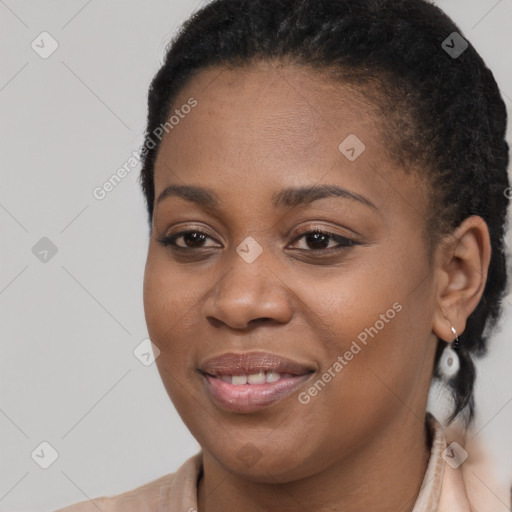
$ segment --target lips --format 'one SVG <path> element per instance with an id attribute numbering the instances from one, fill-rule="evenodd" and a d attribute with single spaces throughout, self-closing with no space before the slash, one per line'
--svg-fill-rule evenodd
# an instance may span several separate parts
<path id="1" fill-rule="evenodd" d="M 240 412 L 252 412 L 268 406 L 290 395 L 308 379 L 315 369 L 310 365 L 265 352 L 252 352 L 250 353 L 227 353 L 207 360 L 199 365 L 199 372 L 203 375 L 207 393 L 214 404 L 225 410 Z"/>

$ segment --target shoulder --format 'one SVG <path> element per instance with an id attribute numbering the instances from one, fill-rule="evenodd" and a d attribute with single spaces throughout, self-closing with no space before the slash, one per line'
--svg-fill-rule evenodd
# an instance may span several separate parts
<path id="1" fill-rule="evenodd" d="M 104 496 L 84 501 L 56 510 L 55 512 L 109 512 L 156 512 L 163 509 L 167 510 L 170 505 L 173 510 L 178 509 L 190 510 L 191 505 L 197 504 L 197 482 L 202 470 L 202 451 L 198 452 L 183 463 L 176 472 L 168 474 L 122 494 L 114 496 Z"/>
<path id="2" fill-rule="evenodd" d="M 170 473 L 127 492 L 113 496 L 105 496 L 83 501 L 57 510 L 54 512 L 98 512 L 99 509 L 103 512 L 136 512 L 134 511 L 156 512 L 159 505 L 161 488 L 170 486 L 174 479 L 176 473 Z"/>

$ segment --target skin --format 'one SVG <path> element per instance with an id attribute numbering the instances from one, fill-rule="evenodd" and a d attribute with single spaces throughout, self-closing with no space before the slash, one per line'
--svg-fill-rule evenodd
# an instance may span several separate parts
<path id="1" fill-rule="evenodd" d="M 212 190 L 221 205 L 214 211 L 175 195 L 156 205 L 144 279 L 144 304 L 149 336 L 161 352 L 156 362 L 167 392 L 183 420 L 203 449 L 204 475 L 199 482 L 198 503 L 200 512 L 281 510 L 331 511 L 336 510 L 412 511 L 430 455 L 424 419 L 438 338 L 453 341 L 452 324 L 460 335 L 483 291 L 491 252 L 486 224 L 478 217 L 470 217 L 437 247 L 431 264 L 426 254 L 427 185 L 416 173 L 405 173 L 388 157 L 378 117 L 355 89 L 328 81 L 309 69 L 261 62 L 242 69 L 213 68 L 199 72 L 182 90 L 173 105 L 177 109 L 193 96 L 199 104 L 163 138 L 155 166 L 155 198 L 169 185 L 196 185 Z M 374 325 L 397 302 L 403 307 L 308 404 L 301 404 L 296 393 L 256 412 L 241 414 L 222 410 L 209 399 L 197 367 L 202 360 L 227 352 L 267 351 L 307 364 L 316 370 L 299 391 L 307 391 L 366 328 Z M 272 195 L 285 187 L 333 184 L 365 197 L 374 207 L 346 197 L 330 197 L 292 208 L 272 206 Z M 158 238 L 188 229 L 208 235 L 203 243 L 178 252 L 157 242 Z M 323 250 L 302 232 L 317 228 L 358 242 L 335 252 L 338 241 L 327 238 Z M 355 161 L 348 161 L 337 146 L 350 134 L 356 134 L 367 148 Z M 264 250 L 256 260 L 248 264 L 235 250 L 250 235 Z M 245 449 L 256 455 L 250 463 L 239 456 Z M 181 236 L 175 243 L 185 247 L 191 243 Z"/>

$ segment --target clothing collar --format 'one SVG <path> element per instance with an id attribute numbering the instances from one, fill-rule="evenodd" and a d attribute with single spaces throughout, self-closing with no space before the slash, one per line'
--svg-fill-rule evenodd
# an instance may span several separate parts
<path id="1" fill-rule="evenodd" d="M 412 512 L 472 512 L 465 489 L 461 467 L 453 468 L 447 464 L 444 458 L 448 452 L 445 433 L 441 425 L 433 415 L 427 412 L 425 420 L 431 439 L 431 452 L 426 472 Z"/>

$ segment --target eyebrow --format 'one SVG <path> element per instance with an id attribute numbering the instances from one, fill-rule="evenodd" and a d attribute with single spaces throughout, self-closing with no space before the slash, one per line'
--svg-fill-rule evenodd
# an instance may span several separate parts
<path id="1" fill-rule="evenodd" d="M 377 208 L 371 201 L 360 195 L 342 188 L 336 185 L 325 184 L 311 186 L 287 188 L 280 191 L 272 196 L 272 202 L 275 208 L 284 207 L 293 207 L 301 205 L 307 205 L 317 200 L 330 197 L 338 197 L 355 200 L 373 209 L 377 210 Z M 220 209 L 220 202 L 216 195 L 209 189 L 197 186 L 185 185 L 170 185 L 163 190 L 158 197 L 156 203 L 157 205 L 167 198 L 173 196 L 182 198 L 211 210 Z"/>

